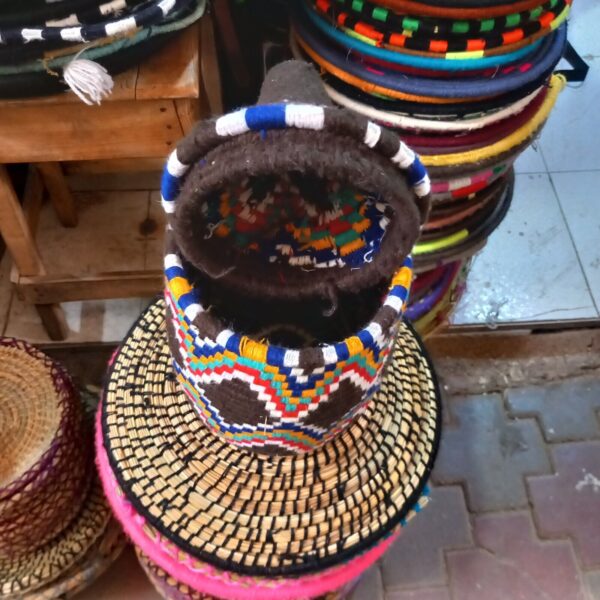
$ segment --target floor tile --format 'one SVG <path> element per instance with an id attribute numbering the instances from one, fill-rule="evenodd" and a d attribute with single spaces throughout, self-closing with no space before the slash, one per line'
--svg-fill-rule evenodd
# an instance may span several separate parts
<path id="1" fill-rule="evenodd" d="M 538 142 L 536 141 L 523 152 L 517 159 L 514 164 L 515 172 L 519 174 L 528 173 L 546 173 L 546 166 Z"/>
<path id="2" fill-rule="evenodd" d="M 107 573 L 103 574 L 97 581 L 84 591 L 76 596 L 76 600 L 160 600 L 161 596 L 155 590 L 143 571 L 137 560 L 133 548 L 127 548 L 123 554 Z"/>
<path id="3" fill-rule="evenodd" d="M 553 537 L 571 537 L 585 569 L 600 568 L 600 442 L 588 442 L 558 444 L 551 449 L 556 475 L 528 478 L 529 489 L 538 531 L 540 536 Z"/>
<path id="4" fill-rule="evenodd" d="M 437 588 L 427 588 L 408 590 L 398 590 L 386 591 L 385 600 L 451 600 L 449 590 L 445 587 L 439 587 Z"/>
<path id="5" fill-rule="evenodd" d="M 89 342 L 93 341 L 116 342 L 121 341 L 142 311 L 142 300 L 138 298 L 62 303 L 69 330 L 66 342 Z M 35 343 L 41 343 L 50 341 L 44 329 L 34 306 L 20 301 L 15 297 L 12 304 L 5 335 L 16 337 Z"/>
<path id="6" fill-rule="evenodd" d="M 111 192 L 84 192 L 75 194 L 79 218 L 78 226 L 74 228 L 64 228 L 59 225 L 51 206 L 47 204 L 41 212 L 37 235 L 38 245 L 47 271 L 51 273 L 84 274 L 94 272 L 119 271 L 133 269 L 143 269 L 144 261 L 145 237 L 140 229 L 147 216 L 148 209 L 149 193 L 145 191 L 115 191 Z"/>
<path id="7" fill-rule="evenodd" d="M 451 413 L 455 425 L 446 427 L 442 432 L 441 445 L 433 475 L 434 482 L 441 484 L 465 483 L 467 495 L 467 505 L 471 511 L 480 512 L 526 507 L 528 503 L 523 475 L 549 473 L 551 469 L 540 430 L 534 420 L 513 420 L 508 418 L 504 411 L 501 396 L 493 394 L 488 395 L 452 398 L 446 407 Z"/>
<path id="8" fill-rule="evenodd" d="M 498 323 L 565 319 L 598 318 L 596 310 L 548 175 L 542 174 L 517 175 L 515 194 L 511 208 L 504 222 L 491 236 L 485 248 L 475 257 L 467 281 L 467 290 L 457 307 L 452 319 L 454 324 L 488 324 L 493 327 Z"/>
<path id="9" fill-rule="evenodd" d="M 583 576 L 587 593 L 587 600 L 600 600 L 600 571 L 593 571 L 591 572 L 586 572 Z"/>
<path id="10" fill-rule="evenodd" d="M 595 0 L 582 0 L 574 3 L 569 28 L 569 40 L 590 66 L 586 81 L 582 83 L 569 83 L 559 96 L 555 106 L 542 133 L 540 143 L 549 172 L 600 169 L 600 155 L 597 151 L 598 131 L 600 131 L 600 113 L 597 108 L 600 97 L 600 39 L 597 33 L 597 25 L 600 21 L 600 4 Z"/>
<path id="11" fill-rule="evenodd" d="M 380 569 L 378 564 L 374 564 L 361 578 L 356 588 L 351 594 L 348 600 L 384 600 L 384 589 Z"/>
<path id="12" fill-rule="evenodd" d="M 568 34 L 569 40 L 584 59 L 589 61 L 595 57 L 600 57 L 600 38 L 597 34 L 597 24 L 600 23 L 600 4 L 595 0 L 580 0 L 574 3 L 569 20 L 569 29 Z"/>
<path id="13" fill-rule="evenodd" d="M 529 512 L 486 515 L 474 518 L 474 536 L 479 549 L 451 552 L 447 554 L 453 597 L 462 600 L 505 600 L 509 599 L 530 600 L 584 600 L 582 585 L 578 574 L 572 547 L 568 542 L 545 542 L 537 539 Z"/>
<path id="14" fill-rule="evenodd" d="M 421 515 L 410 522 L 403 530 L 399 538 L 386 554 L 382 562 L 383 581 L 387 591 L 399 587 L 429 587 L 446 584 L 446 571 L 442 554 L 445 549 L 466 547 L 472 544 L 469 520 L 462 488 L 456 487 L 436 487 L 431 489 L 431 500 Z"/>
<path id="15" fill-rule="evenodd" d="M 600 307 L 600 245 L 598 241 L 600 237 L 600 221 L 598 210 L 598 199 L 597 194 L 600 187 L 600 171 L 593 172 L 567 173 L 555 173 L 551 175 L 559 200 L 593 297 L 597 307 Z M 590 218 L 592 215 L 597 218 Z"/>
<path id="16" fill-rule="evenodd" d="M 507 391 L 507 405 L 511 415 L 521 417 L 537 417 L 543 429 L 545 438 L 550 442 L 558 442 L 584 440 L 600 436 L 600 424 L 598 418 L 598 411 L 600 411 L 600 379 L 592 377 L 587 377 L 528 388 L 519 388 Z"/>

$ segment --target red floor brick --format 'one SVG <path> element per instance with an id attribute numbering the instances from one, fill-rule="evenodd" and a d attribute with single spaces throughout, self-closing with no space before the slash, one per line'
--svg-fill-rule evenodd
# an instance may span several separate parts
<path id="1" fill-rule="evenodd" d="M 600 379 L 587 377 L 574 379 L 548 385 L 507 391 L 507 404 L 512 415 L 519 416 L 534 416 L 538 418 L 543 428 L 545 438 L 551 442 L 584 440 L 600 437 L 600 430 L 597 413 L 600 409 Z"/>
<path id="2" fill-rule="evenodd" d="M 474 539 L 479 548 L 469 550 L 448 552 L 447 559 L 453 598 L 461 600 L 584 600 L 582 585 L 576 568 L 574 554 L 570 543 L 563 541 L 541 541 L 537 539 L 529 512 L 491 514 L 474 518 Z"/>
<path id="3" fill-rule="evenodd" d="M 403 587 L 407 588 L 443 585 L 446 583 L 446 573 L 443 556 L 443 549 L 468 547 L 472 545 L 469 519 L 462 489 L 458 486 L 431 488 L 431 500 L 421 515 L 410 522 L 402 532 L 398 540 L 388 551 L 382 561 L 382 572 L 385 589 L 389 592 L 393 588 Z"/>
<path id="4" fill-rule="evenodd" d="M 386 592 L 385 600 L 451 600 L 448 588 L 444 587 L 438 588 L 427 588 L 411 590 L 397 591 Z"/>
<path id="5" fill-rule="evenodd" d="M 523 475 L 551 473 L 551 469 L 541 433 L 535 419 L 515 420 L 506 417 L 501 396 L 493 394 L 450 399 L 445 408 L 451 413 L 451 425 L 447 426 L 442 434 L 441 446 L 433 476 L 435 482 L 441 484 L 465 483 L 467 493 L 467 503 L 470 509 L 476 512 L 522 508 L 529 505 Z"/>
<path id="6" fill-rule="evenodd" d="M 562 537 L 569 536 L 574 542 L 585 568 L 600 568 L 600 442 L 575 442 L 557 445 L 552 448 L 552 456 L 556 471 L 555 476 L 533 477 L 528 479 L 530 493 L 539 534 L 545 537 Z"/>
<path id="7" fill-rule="evenodd" d="M 384 600 L 384 589 L 380 569 L 378 564 L 374 564 L 361 578 L 357 586 L 351 595 L 349 600 Z"/>

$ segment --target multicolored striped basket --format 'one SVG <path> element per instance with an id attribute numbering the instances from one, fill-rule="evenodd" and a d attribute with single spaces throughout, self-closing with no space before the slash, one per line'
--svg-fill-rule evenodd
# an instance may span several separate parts
<path id="1" fill-rule="evenodd" d="M 388 292 L 370 323 L 346 338 L 335 343 L 298 348 L 287 348 L 268 343 L 232 330 L 214 314 L 202 300 L 202 288 L 191 280 L 172 237 L 167 234 L 168 253 L 165 257 L 166 299 L 169 338 L 175 371 L 184 390 L 208 427 L 230 443 L 255 450 L 299 452 L 309 452 L 339 434 L 363 411 L 378 388 L 387 358 L 397 333 L 408 296 L 412 274 L 412 261 L 408 257 L 392 279 Z"/>

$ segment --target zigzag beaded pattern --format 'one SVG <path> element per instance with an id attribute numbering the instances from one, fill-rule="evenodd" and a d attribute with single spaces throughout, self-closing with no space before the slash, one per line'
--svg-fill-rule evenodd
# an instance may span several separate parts
<path id="1" fill-rule="evenodd" d="M 247 107 L 205 123 L 195 133 L 198 146 L 197 155 L 198 159 L 226 138 L 240 135 L 249 131 L 267 131 L 271 129 L 293 128 L 323 131 L 330 130 L 356 138 L 356 117 L 347 119 L 343 112 L 338 109 L 307 104 L 288 104 L 282 103 Z M 418 156 L 394 134 L 382 129 L 379 125 L 362 118 L 360 122 L 363 128 L 361 143 L 386 156 L 404 172 L 417 197 L 422 198 L 429 194 L 430 186 L 428 175 Z M 175 149 L 170 155 L 164 170 L 161 184 L 162 206 L 169 216 L 175 212 L 176 200 L 182 180 L 191 165 L 183 163 Z M 390 153 L 390 146 L 395 149 Z"/>
<path id="2" fill-rule="evenodd" d="M 227 444 L 206 428 L 172 377 L 171 358 L 167 348 L 163 302 L 157 302 L 147 310 L 115 356 L 102 404 L 101 424 L 107 456 L 120 487 L 137 512 L 170 541 L 189 554 L 218 567 L 237 573 L 273 576 L 299 574 L 339 564 L 370 547 L 392 530 L 418 501 L 430 471 L 438 442 L 440 420 L 439 394 L 430 365 L 417 338 L 406 324 L 401 324 L 393 358 L 374 400 L 347 430 L 315 452 L 289 456 L 263 456 Z"/>
<path id="3" fill-rule="evenodd" d="M 201 290 L 190 283 L 178 254 L 167 254 L 165 258 L 166 300 L 172 332 L 172 349 L 175 369 L 183 387 L 205 422 L 229 441 L 252 447 L 277 446 L 292 451 L 308 451 L 339 433 L 366 405 L 379 386 L 379 378 L 407 300 L 412 274 L 412 259 L 408 257 L 393 279 L 382 308 L 386 314 L 381 323 L 382 309 L 369 325 L 346 340 L 314 349 L 288 349 L 256 341 L 224 328 L 213 338 L 207 337 L 202 318 L 211 318 L 201 302 Z M 310 352 L 310 360 L 303 359 Z"/>
<path id="4" fill-rule="evenodd" d="M 0 597 L 11 597 L 31 592 L 57 579 L 85 555 L 88 550 L 101 535 L 110 519 L 110 510 L 104 497 L 99 481 L 95 478 L 90 491 L 85 499 L 81 510 L 65 531 L 42 547 L 35 551 L 12 558 L 0 558 Z"/>
<path id="5" fill-rule="evenodd" d="M 59 41 L 77 43 L 93 41 L 97 39 L 128 35 L 140 28 L 147 27 L 161 23 L 166 17 L 172 13 L 193 5 L 196 0 L 153 0 L 150 4 L 137 11 L 106 21 L 81 25 L 57 26 L 0 29 L 0 44 L 19 44 L 46 41 Z"/>

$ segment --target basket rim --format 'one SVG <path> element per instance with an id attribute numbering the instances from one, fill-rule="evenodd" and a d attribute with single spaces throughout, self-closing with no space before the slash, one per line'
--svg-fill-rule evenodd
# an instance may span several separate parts
<path id="1" fill-rule="evenodd" d="M 413 262 L 410 254 L 403 262 L 392 278 L 387 294 L 369 323 L 353 334 L 337 342 L 297 349 L 290 349 L 279 345 L 260 342 L 251 336 L 237 333 L 228 328 L 224 322 L 202 305 L 201 290 L 189 280 L 184 263 L 181 259 L 174 241 L 167 236 L 167 252 L 164 259 L 165 283 L 165 298 L 168 305 L 180 310 L 187 326 L 203 340 L 210 339 L 206 332 L 219 331 L 210 342 L 249 359 L 260 360 L 269 365 L 281 367 L 300 367 L 308 362 L 313 368 L 326 367 L 348 358 L 364 349 L 383 350 L 380 341 L 387 340 L 394 325 L 402 316 L 408 299 L 413 271 Z M 316 360 L 314 356 L 320 354 L 321 360 Z"/>

